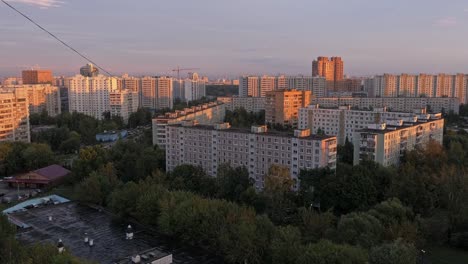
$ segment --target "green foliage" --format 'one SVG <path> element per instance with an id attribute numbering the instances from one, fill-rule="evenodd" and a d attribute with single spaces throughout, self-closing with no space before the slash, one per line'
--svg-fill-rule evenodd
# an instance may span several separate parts
<path id="1" fill-rule="evenodd" d="M 366 251 L 360 248 L 347 245 L 340 245 L 334 244 L 329 241 L 323 240 L 315 244 L 311 244 L 306 247 L 305 250 L 299 257 L 297 264 L 308 264 L 312 263 L 317 264 L 340 264 L 344 263 L 351 264 L 359 264 L 366 263 L 368 257 Z"/>
<path id="2" fill-rule="evenodd" d="M 221 97 L 230 96 L 234 96 L 239 94 L 239 90 L 238 92 L 239 86 L 237 85 L 206 85 L 206 95 L 208 96 Z"/>
<path id="3" fill-rule="evenodd" d="M 130 114 L 128 122 L 128 127 L 131 128 L 135 128 L 139 126 L 143 126 L 151 124 L 152 114 L 149 110 L 150 109 L 143 108 L 139 108 L 137 112 L 133 113 Z"/>
<path id="4" fill-rule="evenodd" d="M 168 174 L 169 185 L 172 190 L 184 190 L 189 191 L 200 194 L 206 197 L 216 197 L 216 179 L 207 175 L 201 167 L 197 167 L 190 165 L 182 165 L 176 167 L 173 171 Z"/>
<path id="5" fill-rule="evenodd" d="M 300 218 L 298 224 L 302 236 L 302 240 L 306 243 L 315 243 L 322 239 L 326 238 L 326 234 L 334 229 L 336 225 L 337 219 L 335 215 L 332 212 L 328 211 L 324 213 L 319 213 L 311 209 L 301 208 L 299 211 Z"/>
<path id="6" fill-rule="evenodd" d="M 400 240 L 396 240 L 395 242 L 386 244 L 373 248 L 370 252 L 369 260 L 369 264 L 405 264 L 416 263 L 417 259 L 417 251 L 415 247 L 410 244 L 406 244 Z"/>
<path id="7" fill-rule="evenodd" d="M 276 235 L 273 239 L 271 247 L 272 255 L 272 263 L 291 264 L 295 264 L 298 260 L 299 256 L 303 254 L 305 248 L 301 241 L 301 234 L 299 230 L 295 227 L 289 226 L 284 227 L 279 227 Z"/>
<path id="8" fill-rule="evenodd" d="M 384 228 L 381 222 L 377 218 L 372 215 L 368 213 L 358 213 L 354 212 L 347 215 L 342 216 L 338 223 L 336 232 L 335 236 L 335 240 L 344 243 L 360 246 L 366 248 L 370 248 L 377 245 L 382 241 L 383 237 Z"/>
<path id="9" fill-rule="evenodd" d="M 218 168 L 217 176 L 216 180 L 217 184 L 217 197 L 228 200 L 232 201 L 241 202 L 241 196 L 249 187 L 253 185 L 253 181 L 249 178 L 249 174 L 247 168 L 243 167 L 238 167 L 234 168 L 227 164 L 221 164 Z"/>
<path id="10" fill-rule="evenodd" d="M 0 145 L 0 160 L 2 172 L 1 172 L 3 176 L 9 176 L 18 173 L 38 169 L 50 165 L 56 162 L 54 155 L 49 146 L 45 144 L 38 144 L 34 143 L 30 144 L 19 142 L 2 142 Z"/>
<path id="11" fill-rule="evenodd" d="M 348 140 L 348 138 L 346 138 L 345 144 L 341 146 L 342 145 L 339 145 L 337 151 L 339 158 L 339 162 L 351 165 L 353 165 L 354 159 L 353 161 L 354 152 L 354 148 L 353 143 Z"/>
<path id="12" fill-rule="evenodd" d="M 101 205 L 106 205 L 107 198 L 112 192 L 115 189 L 119 186 L 120 182 L 117 177 L 113 164 L 109 163 L 104 166 L 100 168 L 99 172 L 93 172 L 77 186 L 76 191 L 79 200 L 83 202 Z"/>
<path id="13" fill-rule="evenodd" d="M 264 125 L 265 123 L 265 112 L 263 111 L 259 113 L 257 113 L 247 112 L 244 108 L 240 108 L 233 111 L 231 111 L 227 110 L 225 116 L 225 122 L 229 122 L 233 127 L 248 128 L 249 128 L 253 125 Z"/>

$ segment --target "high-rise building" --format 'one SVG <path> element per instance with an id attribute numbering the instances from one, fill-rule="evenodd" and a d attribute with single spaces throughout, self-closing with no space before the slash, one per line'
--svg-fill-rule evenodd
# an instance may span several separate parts
<path id="1" fill-rule="evenodd" d="M 80 68 L 80 74 L 85 77 L 97 77 L 99 74 L 99 69 L 92 64 L 87 64 L 87 65 Z"/>
<path id="2" fill-rule="evenodd" d="M 127 90 L 139 93 L 140 85 L 140 78 L 133 77 L 128 75 L 129 74 L 124 74 L 120 80 L 119 78 L 119 89 Z"/>
<path id="3" fill-rule="evenodd" d="M 198 100 L 206 96 L 206 82 L 198 77 L 198 74 L 194 73 L 192 74 L 191 74 L 190 78 L 184 80 L 184 100 L 187 102 Z"/>
<path id="4" fill-rule="evenodd" d="M 110 112 L 110 93 L 117 90 L 117 78 L 113 77 L 106 77 L 102 75 L 94 77 L 86 77 L 81 75 L 77 75 L 74 77 L 68 78 L 66 84 L 69 90 L 69 111 L 81 113 L 88 115 L 100 120 L 102 119 L 105 112 Z"/>
<path id="5" fill-rule="evenodd" d="M 285 126 L 290 126 L 297 129 L 298 117 L 299 109 L 308 106 L 311 102 L 311 91 L 285 90 L 278 90 L 276 91 L 271 91 L 266 94 L 265 113 L 265 120 L 267 124 L 279 124 Z"/>
<path id="6" fill-rule="evenodd" d="M 54 79 L 50 70 L 26 70 L 22 71 L 22 78 L 23 84 L 52 84 L 54 83 Z"/>
<path id="7" fill-rule="evenodd" d="M 28 103 L 28 98 L 26 90 L 21 89 L 10 91 L 0 91 L 0 107 L 2 110 L 0 116 L 0 142 L 9 141 L 13 141 L 30 142 L 29 108 Z"/>
<path id="8" fill-rule="evenodd" d="M 349 106 L 341 106 L 338 108 L 333 109 L 327 108 L 321 108 L 317 105 L 312 105 L 305 108 L 301 108 L 299 115 L 299 129 L 311 129 L 312 133 L 319 133 L 319 131 L 323 132 L 324 134 L 336 136 L 340 145 L 344 144 L 347 140 L 352 142 L 355 131 L 366 128 L 369 124 L 386 122 L 388 120 L 407 118 L 416 118 L 419 116 L 427 116 L 426 109 L 415 109 L 411 112 L 389 112 L 385 107 L 381 108 L 375 108 L 371 110 L 357 110 L 353 109 Z"/>
<path id="9" fill-rule="evenodd" d="M 122 117 L 124 123 L 127 124 L 129 118 L 132 113 L 137 112 L 138 108 L 139 101 L 137 92 L 127 89 L 112 91 L 109 96 L 110 100 L 110 112 L 111 116 L 118 116 Z"/>
<path id="10" fill-rule="evenodd" d="M 319 105 L 325 108 L 337 108 L 341 106 L 349 106 L 353 108 L 364 109 L 385 108 L 398 112 L 411 112 L 417 109 L 428 108 L 431 113 L 436 112 L 441 112 L 445 110 L 447 112 L 453 111 L 455 114 L 459 114 L 460 104 L 460 100 L 454 97 L 442 98 L 416 97 L 399 97 L 401 98 L 393 97 L 329 97 L 325 98 L 312 98 L 312 105 Z"/>
<path id="11" fill-rule="evenodd" d="M 164 77 L 143 77 L 140 81 L 140 104 L 139 102 L 140 107 L 143 107 L 155 110 L 160 109 L 173 108 L 173 82 L 172 78 Z"/>
<path id="12" fill-rule="evenodd" d="M 405 74 L 397 75 L 385 74 L 366 79 L 364 82 L 365 91 L 367 91 L 369 97 L 433 97 L 437 98 L 452 97 L 458 98 L 462 104 L 466 104 L 468 101 L 467 94 L 468 84 L 468 75 L 462 74 L 451 75 L 442 73 L 437 75 L 429 75 L 425 74 L 413 75 Z"/>
<path id="13" fill-rule="evenodd" d="M 3 85 L 22 85 L 23 83 L 22 78 L 20 77 L 7 77 L 3 79 L 2 84 Z"/>
<path id="14" fill-rule="evenodd" d="M 47 84 L 38 84 L 36 85 L 18 85 L 0 86 L 0 90 L 7 92 L 13 92 L 16 90 L 24 90 L 28 98 L 29 108 L 29 113 L 41 113 L 45 110 L 49 116 L 56 116 L 61 113 L 61 109 L 60 92 L 58 87 Z"/>
<path id="15" fill-rule="evenodd" d="M 195 106 L 181 110 L 177 110 L 173 112 L 166 113 L 157 117 L 152 120 L 153 138 L 153 144 L 161 148 L 165 148 L 166 144 L 166 125 L 179 124 L 184 121 L 195 121 L 201 124 L 207 125 L 211 124 L 215 124 L 224 121 L 225 113 L 225 105 L 220 102 L 212 102 L 206 104 Z"/>
<path id="16" fill-rule="evenodd" d="M 301 169 L 311 169 L 328 167 L 332 169 L 336 168 L 336 157 L 337 149 L 336 138 L 331 136 L 321 136 L 311 135 L 309 130 L 297 130 L 292 134 L 276 132 L 269 132 L 266 126 L 254 126 L 251 130 L 231 129 L 229 123 L 219 124 L 212 126 L 197 125 L 195 122 L 191 121 L 180 124 L 167 126 L 166 131 L 167 142 L 166 153 L 166 169 L 171 172 L 175 167 L 184 164 L 189 164 L 202 167 L 210 175 L 216 177 L 219 166 L 226 163 L 234 167 L 247 167 L 250 177 L 255 183 L 256 189 L 263 189 L 265 184 L 265 176 L 272 165 L 278 165 L 286 167 L 290 170 L 290 175 L 294 182 L 294 188 L 299 189 L 299 174 Z"/>
<path id="17" fill-rule="evenodd" d="M 265 97 L 267 92 L 271 91 L 289 89 L 293 89 L 312 92 L 314 96 L 322 97 L 326 96 L 326 80 L 324 77 L 298 76 L 265 76 L 243 76 L 239 78 L 239 97 Z"/>
<path id="18" fill-rule="evenodd" d="M 355 165 L 364 160 L 369 160 L 374 161 L 384 166 L 399 165 L 401 158 L 406 151 L 410 151 L 418 147 L 425 147 L 427 143 L 433 140 L 441 144 L 443 141 L 443 135 L 444 121 L 440 115 L 430 115 L 410 120 L 389 120 L 385 123 L 370 124 L 364 129 L 359 130 L 354 133 L 354 163 Z"/>
<path id="19" fill-rule="evenodd" d="M 266 98 L 264 97 L 239 97 L 233 96 L 235 97 L 218 97 L 216 100 L 225 104 L 226 110 L 233 111 L 237 109 L 241 109 L 242 108 L 246 110 L 247 112 L 258 113 L 265 110 Z"/>
<path id="20" fill-rule="evenodd" d="M 324 57 L 318 57 L 316 61 L 315 59 L 312 64 L 312 77 L 325 77 L 327 81 L 327 90 L 332 91 L 336 91 L 338 88 L 339 82 L 344 79 L 344 64 L 343 60 L 339 57 L 330 57 L 332 58 Z"/>

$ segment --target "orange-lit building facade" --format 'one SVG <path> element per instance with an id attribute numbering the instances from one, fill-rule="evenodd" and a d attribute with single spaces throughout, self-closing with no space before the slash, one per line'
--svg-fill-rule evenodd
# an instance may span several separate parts
<path id="1" fill-rule="evenodd" d="M 0 90 L 0 142 L 9 141 L 13 141 L 30 142 L 29 112 L 28 98 L 26 90 L 20 88 L 19 90 L 5 91 Z"/>
<path id="2" fill-rule="evenodd" d="M 22 76 L 23 84 L 53 84 L 54 80 L 52 75 L 52 71 L 48 70 L 24 70 L 26 71 L 22 71 Z"/>
<path id="3" fill-rule="evenodd" d="M 341 57 L 330 57 L 332 58 L 324 57 L 318 57 L 316 61 L 315 59 L 312 64 L 312 77 L 322 77 L 326 78 L 327 82 L 327 89 L 329 90 L 336 91 L 344 78 L 344 63 Z"/>
<path id="4" fill-rule="evenodd" d="M 312 91 L 285 90 L 280 90 L 266 93 L 265 114 L 265 120 L 267 124 L 278 124 L 286 126 L 297 127 L 298 119 L 299 109 L 307 106 L 311 104 Z"/>

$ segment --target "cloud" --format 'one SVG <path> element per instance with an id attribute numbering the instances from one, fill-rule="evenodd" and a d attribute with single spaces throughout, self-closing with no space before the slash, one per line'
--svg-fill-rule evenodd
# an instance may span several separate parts
<path id="1" fill-rule="evenodd" d="M 457 18 L 455 17 L 444 17 L 446 18 L 442 18 L 435 21 L 435 25 L 437 26 L 444 27 L 451 27 L 457 25 Z"/>
<path id="2" fill-rule="evenodd" d="M 58 7 L 65 3 L 64 2 L 60 0 L 8 0 L 8 2 L 13 2 L 22 3 L 34 6 L 36 6 L 42 9 L 45 9 L 53 7 Z"/>

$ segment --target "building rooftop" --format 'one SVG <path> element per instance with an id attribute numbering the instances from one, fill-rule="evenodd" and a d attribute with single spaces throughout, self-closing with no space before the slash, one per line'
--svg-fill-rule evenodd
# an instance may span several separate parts
<path id="1" fill-rule="evenodd" d="M 239 133 L 252 134 L 257 134 L 269 136 L 284 137 L 294 138 L 295 137 L 293 133 L 285 131 L 280 131 L 268 129 L 267 132 L 263 132 L 255 133 L 250 130 L 252 129 L 246 128 L 237 128 L 229 127 L 231 128 L 223 129 L 219 129 L 219 131 Z M 168 126 L 181 127 L 187 127 L 195 129 L 206 130 L 216 130 L 214 125 L 199 125 L 199 124 L 191 126 L 184 126 L 184 124 L 174 124 Z M 314 135 L 316 134 L 304 137 L 301 137 L 301 139 L 322 140 L 330 139 L 335 138 L 335 136 L 323 135 Z"/>
<path id="2" fill-rule="evenodd" d="M 55 180 L 70 174 L 70 171 L 66 169 L 59 165 L 54 164 L 34 171 L 36 173 L 50 180 Z"/>
<path id="3" fill-rule="evenodd" d="M 193 113 L 201 111 L 218 106 L 224 104 L 224 103 L 219 101 L 215 101 L 215 102 L 206 103 L 201 105 L 193 106 L 189 108 L 186 108 L 182 110 L 177 110 L 173 112 L 167 113 L 163 114 L 165 115 L 160 115 L 155 118 L 152 119 L 155 120 L 167 120 L 176 119 L 190 114 Z"/>
<path id="4" fill-rule="evenodd" d="M 129 263 L 132 256 L 141 255 L 146 252 L 149 258 L 163 257 L 172 254 L 174 264 L 182 263 L 186 264 L 217 263 L 224 263 L 220 260 L 212 257 L 197 250 L 177 246 L 173 241 L 149 231 L 133 223 L 134 239 L 126 240 L 125 230 L 128 224 L 119 224 L 113 221 L 112 215 L 101 210 L 78 204 L 74 202 L 60 203 L 29 209 L 8 214 L 10 221 L 27 227 L 18 231 L 17 236 L 18 240 L 26 244 L 47 242 L 55 244 L 60 238 L 68 250 L 77 257 L 101 263 Z M 92 247 L 84 243 L 85 232 L 94 243 Z M 146 263 L 144 259 L 142 263 Z"/>

